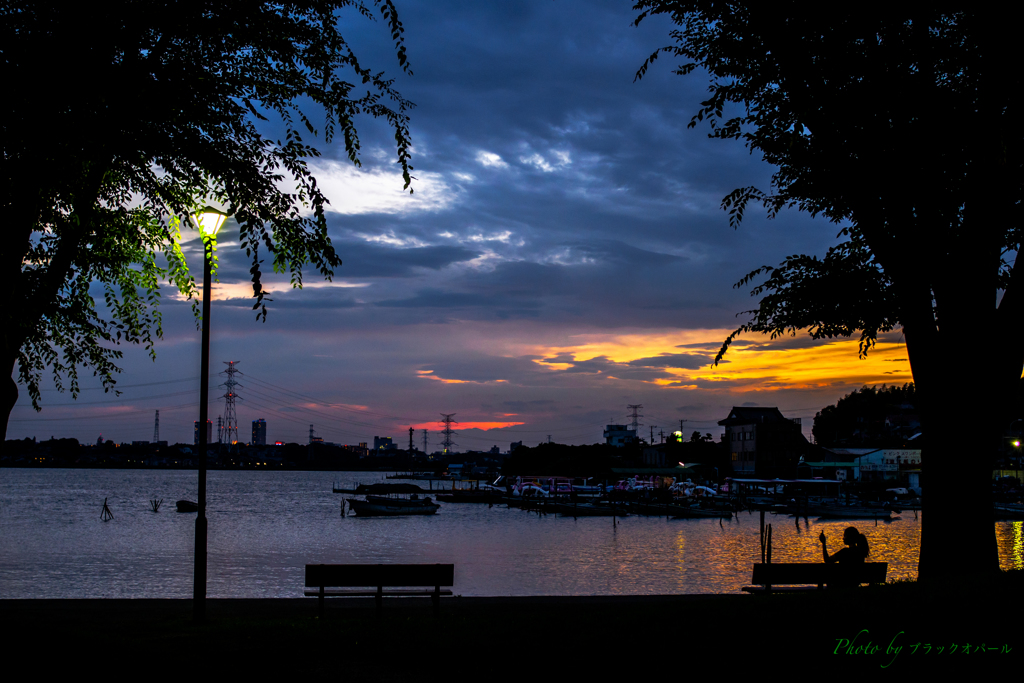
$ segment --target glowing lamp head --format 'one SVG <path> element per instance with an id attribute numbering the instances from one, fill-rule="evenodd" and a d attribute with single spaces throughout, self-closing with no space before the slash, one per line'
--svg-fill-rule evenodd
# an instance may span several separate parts
<path id="1" fill-rule="evenodd" d="M 1014 447 L 1020 447 L 1021 442 L 1019 441 L 1021 440 L 1015 440 L 1012 442 Z"/>
<path id="2" fill-rule="evenodd" d="M 195 215 L 195 220 L 202 234 L 207 237 L 214 237 L 222 226 L 228 216 L 227 214 L 209 205 Z"/>

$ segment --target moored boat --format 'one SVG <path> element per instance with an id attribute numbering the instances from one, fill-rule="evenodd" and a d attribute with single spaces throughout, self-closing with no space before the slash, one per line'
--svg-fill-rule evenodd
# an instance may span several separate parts
<path id="1" fill-rule="evenodd" d="M 811 516 L 826 519 L 890 519 L 893 511 L 889 506 L 881 507 L 849 505 L 819 505 L 809 507 L 806 512 L 802 512 L 800 516 Z"/>
<path id="2" fill-rule="evenodd" d="M 623 517 L 629 514 L 626 510 L 608 505 L 589 503 L 575 503 L 557 502 L 552 504 L 556 511 L 563 516 L 576 517 L 609 516 Z"/>
<path id="3" fill-rule="evenodd" d="M 437 500 L 442 502 L 459 503 L 477 503 L 494 504 L 502 502 L 506 497 L 503 491 L 491 489 L 467 489 L 465 490 L 455 489 L 447 492 L 436 494 Z"/>
<path id="4" fill-rule="evenodd" d="M 356 516 L 394 516 L 417 515 L 432 515 L 441 507 L 428 497 L 422 498 L 415 494 L 407 498 L 394 498 L 385 496 L 367 495 L 365 500 L 351 499 L 346 500 L 350 508 Z"/>

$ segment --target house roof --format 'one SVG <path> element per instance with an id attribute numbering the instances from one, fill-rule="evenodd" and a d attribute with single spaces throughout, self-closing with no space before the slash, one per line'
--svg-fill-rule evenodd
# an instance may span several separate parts
<path id="1" fill-rule="evenodd" d="M 825 450 L 835 455 L 854 457 L 854 458 L 859 457 L 883 450 L 880 448 L 825 448 Z"/>
<path id="2" fill-rule="evenodd" d="M 766 408 L 760 407 L 738 407 L 734 406 L 731 410 L 727 418 L 717 423 L 722 426 L 728 426 L 741 424 L 789 422 L 789 420 L 783 416 L 777 407 Z"/>

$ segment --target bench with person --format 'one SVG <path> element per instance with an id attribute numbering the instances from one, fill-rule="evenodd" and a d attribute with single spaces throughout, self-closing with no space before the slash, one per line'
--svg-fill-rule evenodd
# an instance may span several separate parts
<path id="1" fill-rule="evenodd" d="M 819 563 L 788 563 L 754 564 L 751 583 L 755 585 L 742 588 L 744 592 L 755 593 L 788 592 L 818 589 L 828 587 L 850 587 L 865 583 L 886 583 L 887 563 L 882 562 L 856 563 L 848 565 Z"/>
<path id="2" fill-rule="evenodd" d="M 452 591 L 444 588 L 454 586 L 454 564 L 313 564 L 306 565 L 305 584 L 306 589 L 305 596 L 318 597 L 320 618 L 324 617 L 325 597 L 356 596 L 375 597 L 376 611 L 380 613 L 384 596 L 431 596 L 435 615 L 439 614 L 440 599 L 441 595 L 452 595 Z"/>
<path id="3" fill-rule="evenodd" d="M 798 584 L 816 584 L 818 589 L 827 586 L 833 588 L 850 588 L 865 583 L 886 583 L 887 562 L 864 562 L 870 551 L 865 536 L 852 526 L 844 530 L 843 541 L 848 546 L 831 555 L 827 552 L 827 540 L 823 531 L 818 538 L 822 547 L 823 563 L 770 563 L 770 550 L 767 556 L 768 562 L 754 565 L 752 583 L 758 585 L 745 587 L 743 591 L 753 593 L 769 593 L 775 591 L 790 591 L 809 590 L 809 586 L 794 586 Z M 787 588 L 777 588 L 778 585 L 787 585 Z"/>

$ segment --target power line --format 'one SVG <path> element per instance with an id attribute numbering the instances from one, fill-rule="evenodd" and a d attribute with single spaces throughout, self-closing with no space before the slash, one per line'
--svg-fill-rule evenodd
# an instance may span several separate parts
<path id="1" fill-rule="evenodd" d="M 177 383 L 199 381 L 199 376 L 172 380 L 136 384 L 118 385 L 115 382 L 114 390 L 129 388 L 152 386 Z M 112 390 L 104 387 L 86 387 L 78 389 L 81 391 L 94 391 L 103 390 L 105 393 Z M 41 392 L 56 392 L 67 393 L 67 390 L 44 388 L 39 390 Z"/>

